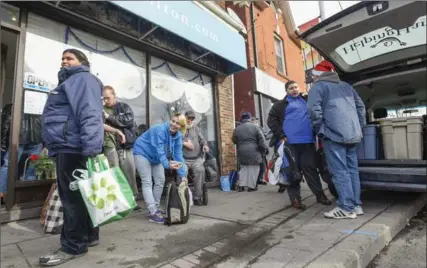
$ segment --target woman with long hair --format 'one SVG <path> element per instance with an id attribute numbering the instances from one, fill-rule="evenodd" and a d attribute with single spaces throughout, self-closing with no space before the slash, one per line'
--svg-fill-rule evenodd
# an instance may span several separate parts
<path id="1" fill-rule="evenodd" d="M 133 148 L 135 163 L 136 168 L 140 176 L 142 184 L 142 191 L 144 199 L 150 214 L 150 221 L 155 223 L 164 224 L 164 213 L 159 210 L 160 201 L 165 181 L 165 170 L 176 170 L 178 175 L 182 180 L 186 180 L 187 175 L 187 171 L 183 156 L 183 147 L 182 136 L 186 131 L 186 119 L 184 115 L 178 114 L 171 118 L 169 122 L 155 125 L 142 134 L 136 141 Z"/>

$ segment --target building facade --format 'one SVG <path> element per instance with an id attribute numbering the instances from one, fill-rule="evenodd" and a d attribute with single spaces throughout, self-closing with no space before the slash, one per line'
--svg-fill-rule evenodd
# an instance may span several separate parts
<path id="1" fill-rule="evenodd" d="M 56 87 L 62 51 L 68 48 L 77 48 L 87 55 L 91 64 L 91 71 L 105 84 L 115 88 L 118 99 L 129 104 L 133 109 L 137 125 L 149 126 L 169 120 L 171 114 L 192 110 L 196 113 L 196 120 L 218 160 L 222 175 L 235 168 L 235 150 L 231 143 L 231 137 L 234 126 L 232 83 L 230 75 L 247 68 L 244 37 L 240 33 L 243 29 L 223 9 L 211 2 L 140 1 L 54 2 L 37 2 L 1 2 L 2 83 L 0 108 L 12 104 L 12 115 L 8 154 L 8 170 L 6 182 L 7 188 L 6 210 L 2 212 L 2 221 L 37 216 L 53 181 L 41 175 L 28 180 L 25 175 L 29 157 L 21 150 L 25 146 L 20 137 L 25 116 L 40 117 L 49 92 Z"/>
<path id="2" fill-rule="evenodd" d="M 248 111 L 257 116 L 264 129 L 267 130 L 266 122 L 270 108 L 274 102 L 285 97 L 286 94 L 284 84 L 290 80 L 294 80 L 303 88 L 305 88 L 304 70 L 301 49 L 301 44 L 297 37 L 297 30 L 294 24 L 288 1 L 226 1 L 227 8 L 232 9 L 238 16 L 247 31 L 246 40 L 246 52 L 248 69 L 234 75 L 235 111 L 237 121 L 241 112 Z"/>

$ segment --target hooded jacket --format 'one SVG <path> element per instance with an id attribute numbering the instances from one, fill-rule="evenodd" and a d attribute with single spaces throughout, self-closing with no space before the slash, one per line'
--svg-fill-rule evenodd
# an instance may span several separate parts
<path id="1" fill-rule="evenodd" d="M 283 124 L 285 120 L 286 110 L 289 104 L 288 96 L 286 96 L 281 100 L 277 101 L 272 107 L 269 112 L 268 117 L 267 124 L 273 134 L 270 140 L 269 147 L 275 147 L 278 141 L 286 137 L 284 130 Z M 307 95 L 300 94 L 299 96 L 305 101 L 307 100 Z"/>
<path id="2" fill-rule="evenodd" d="M 191 127 L 187 127 L 187 130 L 184 136 L 183 135 L 183 140 L 192 142 L 194 149 L 193 151 L 188 150 L 187 148 L 183 148 L 183 152 L 185 160 L 193 160 L 197 159 L 202 156 L 203 148 L 203 146 L 206 146 L 207 144 L 202 134 L 200 129 L 195 125 Z"/>
<path id="3" fill-rule="evenodd" d="M 21 118 L 19 137 L 19 145 L 33 145 L 42 143 L 41 128 L 41 116 L 33 114 L 26 114 L 22 113 Z M 9 147 L 10 134 L 11 128 L 11 124 L 12 104 L 7 104 L 4 108 L 2 112 L 1 139 L 1 150 L 7 151 Z"/>
<path id="4" fill-rule="evenodd" d="M 366 123 L 366 116 L 365 106 L 362 100 L 352 86 L 347 83 L 340 80 L 336 73 L 328 72 L 321 75 L 319 79 L 315 82 L 309 92 L 307 106 L 308 104 L 309 114 L 314 131 L 321 136 L 325 137 L 337 143 L 348 144 L 354 144 L 360 142 L 363 136 L 362 129 Z"/>
<path id="5" fill-rule="evenodd" d="M 142 134 L 136 141 L 133 148 L 133 155 L 140 155 L 147 159 L 152 165 L 162 164 L 165 169 L 169 169 L 169 160 L 173 160 L 182 163 L 182 167 L 177 172 L 180 177 L 186 177 L 187 172 L 183 156 L 183 151 L 182 136 L 181 132 L 177 132 L 173 137 L 169 129 L 170 125 L 170 121 L 165 123 L 155 125 Z"/>
<path id="6" fill-rule="evenodd" d="M 89 156 L 101 153 L 104 139 L 103 112 L 102 95 L 103 97 L 103 85 L 95 76 L 90 73 L 87 66 L 81 65 L 79 66 L 65 67 L 60 70 L 58 74 L 59 84 L 49 95 L 42 116 L 42 137 L 51 155 L 58 153 L 76 153 Z"/>

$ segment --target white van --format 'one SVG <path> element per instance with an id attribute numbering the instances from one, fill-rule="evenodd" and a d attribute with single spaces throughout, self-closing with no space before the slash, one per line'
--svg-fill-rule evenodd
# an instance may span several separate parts
<path id="1" fill-rule="evenodd" d="M 383 155 L 371 160 L 359 159 L 360 176 L 362 187 L 377 189 L 403 191 L 426 192 L 427 188 L 426 165 L 426 89 L 427 62 L 426 41 L 426 14 L 427 6 L 425 1 L 363 1 L 329 18 L 301 34 L 300 38 L 314 47 L 327 60 L 333 63 L 341 79 L 353 85 L 363 100 L 367 109 L 367 124 L 378 124 L 379 145 L 383 144 L 382 138 L 387 140 L 379 151 L 386 151 L 386 157 Z M 407 116 L 414 118 L 423 134 L 417 136 L 398 138 L 396 133 L 389 132 L 385 133 L 384 126 L 391 123 L 390 118 L 399 118 L 396 120 L 405 123 Z M 404 148 L 413 147 L 417 148 L 408 149 L 409 155 L 393 157 L 392 146 Z M 416 139 L 417 143 L 413 143 L 412 139 Z"/>

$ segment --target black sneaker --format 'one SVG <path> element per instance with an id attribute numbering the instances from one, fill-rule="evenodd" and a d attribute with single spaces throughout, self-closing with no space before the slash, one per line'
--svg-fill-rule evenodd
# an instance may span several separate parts
<path id="1" fill-rule="evenodd" d="M 141 207 L 137 205 L 134 209 L 134 211 L 139 211 L 143 209 Z"/>
<path id="2" fill-rule="evenodd" d="M 280 193 L 284 193 L 286 191 L 287 187 L 284 185 L 280 184 L 279 187 L 278 192 Z"/>
<path id="3" fill-rule="evenodd" d="M 75 258 L 81 257 L 82 256 L 86 254 L 86 252 L 78 255 L 73 255 L 65 252 L 60 249 L 59 250 L 41 257 L 40 256 L 39 261 L 40 265 L 45 267 L 56 266 L 67 262 Z"/>

